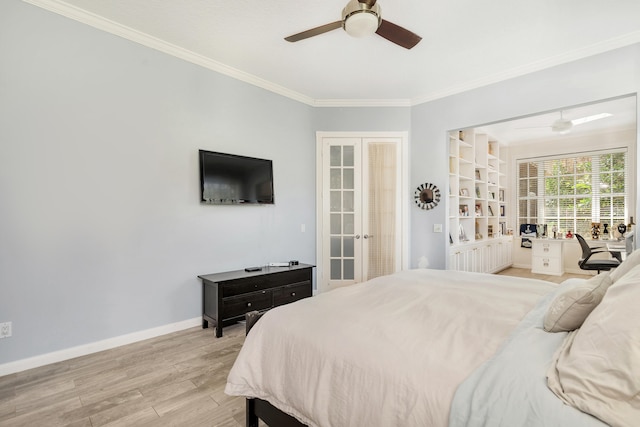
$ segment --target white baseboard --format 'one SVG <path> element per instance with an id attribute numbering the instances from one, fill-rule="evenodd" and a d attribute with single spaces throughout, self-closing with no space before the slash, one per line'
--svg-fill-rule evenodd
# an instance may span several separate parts
<path id="1" fill-rule="evenodd" d="M 87 344 L 74 347 L 40 355 L 3 364 L 0 364 L 0 377 L 6 375 L 78 357 L 102 351 L 137 342 L 186 329 L 196 326 L 202 326 L 202 318 L 199 317 L 178 322 L 115 337 Z"/>

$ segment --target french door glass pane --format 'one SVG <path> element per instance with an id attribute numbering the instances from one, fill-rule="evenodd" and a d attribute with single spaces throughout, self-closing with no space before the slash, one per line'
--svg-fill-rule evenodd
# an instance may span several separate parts
<path id="1" fill-rule="evenodd" d="M 330 173 L 330 189 L 340 189 L 341 187 L 341 169 L 337 168 L 331 168 Z"/>
<path id="2" fill-rule="evenodd" d="M 343 279 L 346 280 L 354 280 L 355 278 L 354 260 L 352 259 L 344 259 L 344 266 Z"/>
<path id="3" fill-rule="evenodd" d="M 331 259 L 330 264 L 331 266 L 330 271 L 331 269 L 330 274 L 331 280 L 338 280 L 342 279 L 342 270 L 341 266 L 342 262 L 341 259 Z"/>
<path id="4" fill-rule="evenodd" d="M 337 213 L 339 214 L 331 214 L 330 217 L 330 232 L 332 235 L 336 234 L 340 234 L 342 229 L 342 225 L 341 214 Z"/>
<path id="5" fill-rule="evenodd" d="M 340 257 L 341 255 L 341 237 L 337 237 L 333 236 L 331 238 L 331 245 L 330 256 L 333 257 Z"/>
<path id="6" fill-rule="evenodd" d="M 343 213 L 344 228 L 343 233 L 349 235 L 353 235 L 355 231 L 354 216 L 354 214 L 345 213 L 344 215 Z"/>
<path id="7" fill-rule="evenodd" d="M 330 166 L 334 167 L 335 166 L 341 166 L 341 161 L 342 147 L 340 146 L 331 146 L 330 149 Z"/>
<path id="8" fill-rule="evenodd" d="M 343 256 L 346 257 L 354 257 L 354 239 L 352 238 L 345 238 L 343 242 Z"/>
<path id="9" fill-rule="evenodd" d="M 343 161 L 343 166 L 348 167 L 353 167 L 354 165 L 354 146 L 344 146 L 343 148 L 344 152 Z"/>
<path id="10" fill-rule="evenodd" d="M 340 212 L 342 204 L 341 203 L 341 192 L 339 191 L 331 191 L 330 196 L 330 211 L 333 212 Z"/>

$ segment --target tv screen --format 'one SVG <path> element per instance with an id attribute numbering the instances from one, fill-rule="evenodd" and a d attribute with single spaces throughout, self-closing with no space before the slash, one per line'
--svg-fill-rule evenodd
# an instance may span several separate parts
<path id="1" fill-rule="evenodd" d="M 201 203 L 210 204 L 274 204 L 272 160 L 268 160 L 208 151 L 200 150 L 200 169 Z"/>

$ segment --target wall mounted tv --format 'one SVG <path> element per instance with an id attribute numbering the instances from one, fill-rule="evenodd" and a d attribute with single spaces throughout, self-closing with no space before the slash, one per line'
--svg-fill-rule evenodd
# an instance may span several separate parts
<path id="1" fill-rule="evenodd" d="M 209 151 L 199 150 L 201 203 L 208 204 L 274 204 L 274 197 L 272 160 L 267 160 Z"/>

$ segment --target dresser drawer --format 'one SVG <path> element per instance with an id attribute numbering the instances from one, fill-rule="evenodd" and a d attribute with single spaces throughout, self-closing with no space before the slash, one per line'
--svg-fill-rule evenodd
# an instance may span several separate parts
<path id="1" fill-rule="evenodd" d="M 532 272 L 535 273 L 542 274 L 561 275 L 563 271 L 562 260 L 561 258 L 556 258 L 541 256 L 542 257 L 534 256 L 532 259 Z"/>
<path id="2" fill-rule="evenodd" d="M 264 276 L 258 276 L 249 278 L 235 280 L 224 282 L 221 285 L 223 298 L 264 290 L 269 288 L 269 284 Z"/>
<path id="3" fill-rule="evenodd" d="M 303 298 L 310 297 L 312 294 L 312 286 L 310 280 L 309 281 L 303 282 L 277 288 L 273 290 L 273 298 L 274 306 L 282 305 L 296 301 Z"/>
<path id="4" fill-rule="evenodd" d="M 225 319 L 241 316 L 250 311 L 255 310 L 264 310 L 270 308 L 272 305 L 272 290 L 264 290 L 261 291 L 249 293 L 232 297 L 224 298 L 222 303 L 223 307 L 222 312 L 222 318 Z"/>
<path id="5" fill-rule="evenodd" d="M 562 242 L 544 241 L 534 241 L 533 245 L 532 254 L 534 256 L 549 257 L 562 258 Z"/>

